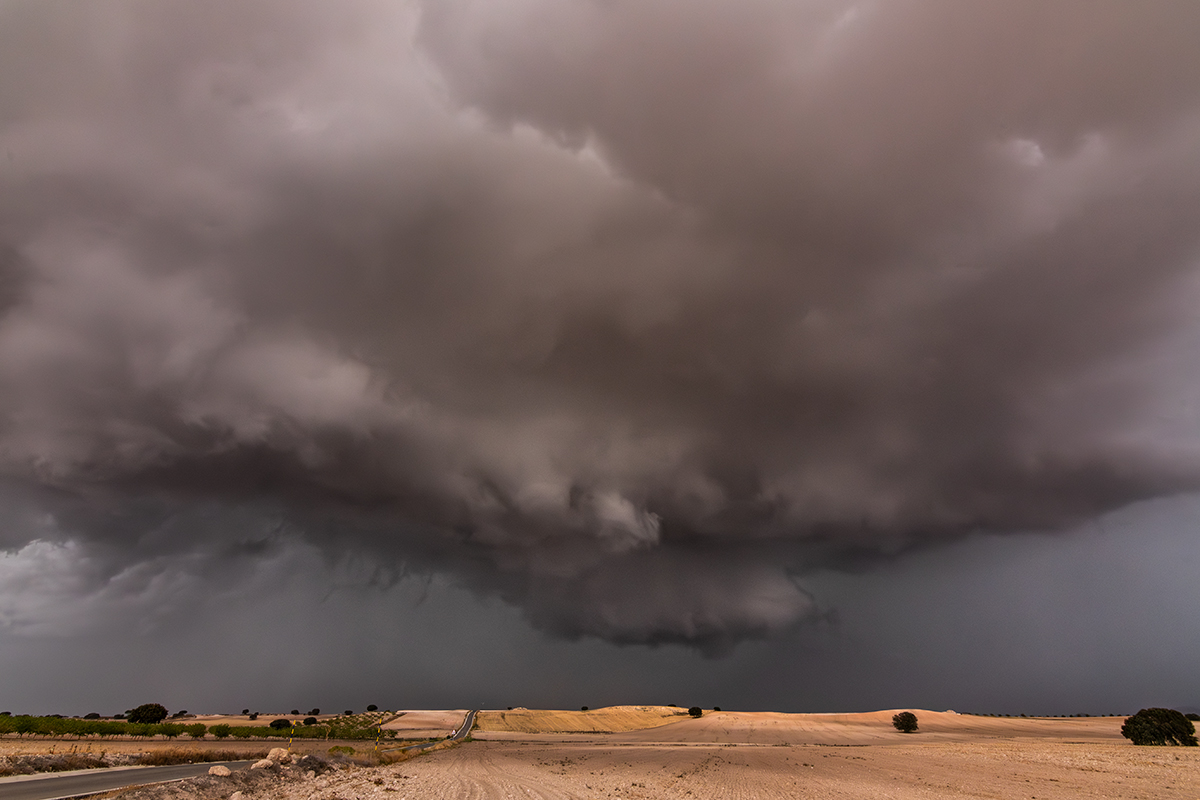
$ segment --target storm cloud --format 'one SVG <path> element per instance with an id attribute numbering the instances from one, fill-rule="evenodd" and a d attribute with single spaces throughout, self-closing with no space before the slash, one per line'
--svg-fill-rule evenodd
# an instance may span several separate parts
<path id="1" fill-rule="evenodd" d="M 202 580 L 290 535 L 329 554 L 366 553 L 386 577 L 410 569 L 451 573 L 475 591 L 517 604 L 536 627 L 627 643 L 688 642 L 720 653 L 741 638 L 768 636 L 823 613 L 802 582 L 814 569 L 852 569 L 978 531 L 1058 530 L 1139 500 L 1200 489 L 1195 307 L 1200 293 L 1200 7 L 1192 2 L 717 2 L 558 0 L 304 3 L 38 2 L 0 4 L 0 473 L 15 504 L 0 545 L 64 541 L 95 559 L 89 580 L 106 586 L 168 559 L 193 559 Z"/>

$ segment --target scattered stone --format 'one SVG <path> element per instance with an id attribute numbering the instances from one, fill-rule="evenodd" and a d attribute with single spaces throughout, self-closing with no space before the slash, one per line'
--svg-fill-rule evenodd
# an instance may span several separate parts
<path id="1" fill-rule="evenodd" d="M 214 765 L 208 770 L 208 774 L 221 777 L 226 777 L 231 775 L 231 771 L 227 766 L 221 765 Z"/>
<path id="2" fill-rule="evenodd" d="M 272 748 L 269 752 L 267 758 L 279 764 L 286 764 L 291 762 L 291 756 L 285 748 Z"/>
<path id="3" fill-rule="evenodd" d="M 229 800 L 244 800 L 244 795 L 242 791 L 236 791 L 230 796 Z"/>
<path id="4" fill-rule="evenodd" d="M 251 767 L 251 769 L 272 769 L 278 766 L 276 763 L 269 758 L 264 758 L 254 763 Z"/>

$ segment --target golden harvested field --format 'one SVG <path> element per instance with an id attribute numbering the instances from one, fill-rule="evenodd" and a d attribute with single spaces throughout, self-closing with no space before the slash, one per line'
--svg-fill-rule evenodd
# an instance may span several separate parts
<path id="1" fill-rule="evenodd" d="M 641 705 L 637 706 L 616 706 L 584 711 L 528 709 L 516 709 L 508 711 L 481 711 L 477 717 L 476 735 L 484 733 L 610 733 L 634 731 L 666 725 L 688 717 L 686 710 L 674 707 Z"/>

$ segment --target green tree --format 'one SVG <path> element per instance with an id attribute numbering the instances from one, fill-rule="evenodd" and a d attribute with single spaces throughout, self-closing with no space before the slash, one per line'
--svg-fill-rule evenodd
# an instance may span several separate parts
<path id="1" fill-rule="evenodd" d="M 1127 718 L 1121 728 L 1122 735 L 1136 745 L 1164 745 L 1197 746 L 1194 724 L 1180 712 L 1175 710 L 1162 708 L 1141 709 L 1138 713 Z"/>
<path id="2" fill-rule="evenodd" d="M 899 731 L 905 733 L 910 733 L 918 731 L 918 721 L 916 715 L 911 712 L 906 711 L 893 715 L 892 722 L 893 726 Z"/>
<path id="3" fill-rule="evenodd" d="M 219 724 L 212 727 L 209 731 L 218 739 L 224 739 L 231 735 L 231 727 L 227 724 Z"/>
<path id="4" fill-rule="evenodd" d="M 207 726 L 202 723 L 194 723 L 184 727 L 184 730 L 187 735 L 194 739 L 199 739 L 204 737 L 207 731 Z"/>
<path id="5" fill-rule="evenodd" d="M 139 723 L 154 724 L 159 723 L 166 718 L 168 713 L 166 708 L 160 704 L 156 703 L 150 703 L 141 705 L 126 712 L 128 721 L 132 723 Z"/>
<path id="6" fill-rule="evenodd" d="M 688 714 L 694 718 L 698 718 L 702 716 L 703 712 L 700 707 L 693 706 L 688 709 Z"/>

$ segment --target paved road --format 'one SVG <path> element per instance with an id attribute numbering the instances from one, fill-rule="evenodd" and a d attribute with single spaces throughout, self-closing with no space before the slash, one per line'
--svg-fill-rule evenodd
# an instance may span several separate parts
<path id="1" fill-rule="evenodd" d="M 0 800 L 55 800 L 142 784 L 174 781 L 206 774 L 213 763 L 204 763 L 130 769 L 101 769 L 62 773 L 45 776 L 20 777 L 15 779 L 0 779 Z M 222 762 L 232 770 L 249 766 L 253 761 Z"/>
<path id="2" fill-rule="evenodd" d="M 470 710 L 466 716 L 462 725 L 448 738 L 455 741 L 465 738 L 471 731 L 478 710 Z M 405 751 L 426 749 L 440 743 L 446 740 L 434 740 L 401 749 Z M 0 799 L 4 796 L 0 794 Z"/>

